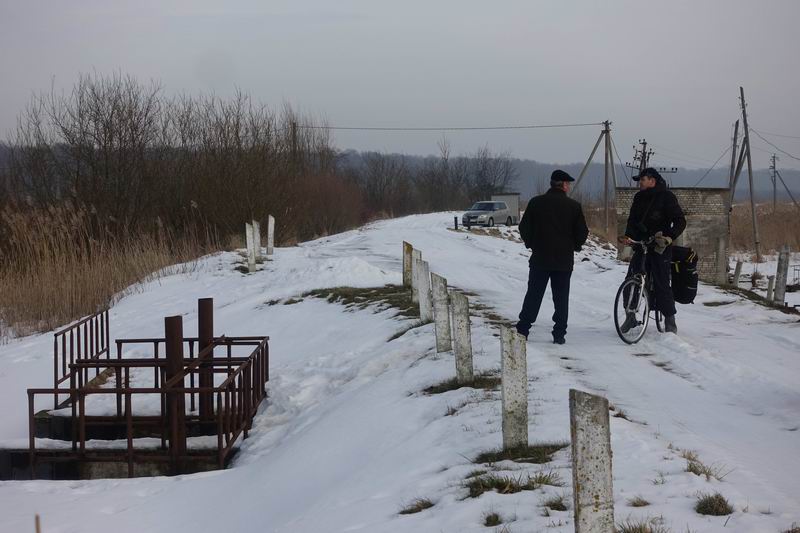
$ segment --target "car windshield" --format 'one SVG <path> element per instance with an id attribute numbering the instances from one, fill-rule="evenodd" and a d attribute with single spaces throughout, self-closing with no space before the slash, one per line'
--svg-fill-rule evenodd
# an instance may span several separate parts
<path id="1" fill-rule="evenodd" d="M 492 211 L 493 209 L 494 203 L 490 202 L 477 202 L 468 210 L 473 211 Z"/>

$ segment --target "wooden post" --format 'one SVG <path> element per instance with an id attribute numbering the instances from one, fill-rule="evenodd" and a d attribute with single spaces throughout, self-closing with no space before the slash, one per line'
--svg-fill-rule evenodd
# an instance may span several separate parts
<path id="1" fill-rule="evenodd" d="M 198 354 L 213 344 L 213 298 L 202 298 L 198 300 Z M 199 394 L 199 414 L 202 421 L 209 422 L 214 420 L 213 405 L 213 392 L 203 392 Z M 201 363 L 199 378 L 199 386 L 202 388 L 206 387 L 210 388 L 213 387 L 213 376 L 212 365 L 209 363 Z M 204 357 L 209 360 L 214 359 L 213 346 L 208 354 Z"/>
<path id="2" fill-rule="evenodd" d="M 737 260 L 737 261 L 731 285 L 734 287 L 738 288 L 739 286 L 739 281 L 741 274 L 742 266 L 742 262 L 741 260 Z"/>
<path id="3" fill-rule="evenodd" d="M 456 369 L 456 376 L 458 383 L 462 384 L 471 383 L 474 379 L 473 356 L 471 342 L 471 330 L 468 299 L 465 294 L 450 290 L 450 299 L 452 306 L 453 329 L 454 335 L 454 350 Z"/>
<path id="4" fill-rule="evenodd" d="M 186 453 L 185 397 L 183 392 L 169 392 L 168 397 L 168 409 L 170 428 L 170 449 L 173 459 L 173 467 L 176 472 L 180 471 L 180 457 Z M 165 340 L 166 362 L 165 376 L 167 381 L 183 372 L 184 368 L 183 361 L 183 327 L 182 316 L 165 317 Z M 175 384 L 173 388 L 183 388 L 185 384 L 183 380 Z"/>
<path id="5" fill-rule="evenodd" d="M 609 235 L 609 167 L 611 147 L 610 142 L 610 130 L 609 121 L 604 121 L 605 143 L 605 156 L 604 179 L 604 204 L 605 226 L 605 235 L 607 239 Z"/>
<path id="6" fill-rule="evenodd" d="M 433 307 L 431 295 L 431 279 L 429 265 L 427 261 L 419 261 L 419 280 L 418 291 L 420 318 L 423 323 L 430 323 L 433 319 Z"/>
<path id="7" fill-rule="evenodd" d="M 779 254 L 776 276 L 774 299 L 774 303 L 780 306 L 784 306 L 785 302 L 785 296 L 788 279 L 788 271 L 790 255 L 788 246 L 785 244 Z"/>
<path id="8" fill-rule="evenodd" d="M 528 446 L 527 380 L 526 340 L 512 328 L 501 327 L 501 391 L 503 447 L 506 450 Z"/>
<path id="9" fill-rule="evenodd" d="M 447 280 L 435 273 L 431 273 L 431 292 L 432 296 L 436 343 L 436 353 L 452 351 L 452 343 L 449 298 L 447 288 Z"/>
<path id="10" fill-rule="evenodd" d="M 412 252 L 412 263 L 411 261 L 412 274 L 411 278 L 412 282 L 412 303 L 419 303 L 419 293 L 420 271 L 422 259 L 422 255 L 419 250 L 413 249 Z"/>
<path id="11" fill-rule="evenodd" d="M 600 134 L 590 154 L 590 155 L 580 173 L 572 189 L 573 194 L 576 192 L 584 176 L 588 169 L 599 146 L 599 145 L 605 134 L 605 129 Z"/>
<path id="12" fill-rule="evenodd" d="M 747 151 L 746 155 L 747 159 L 750 194 L 750 201 L 752 213 L 752 221 L 757 264 L 761 262 L 760 240 L 755 201 L 754 194 L 754 189 L 752 167 L 751 151 L 746 106 L 743 87 L 740 87 L 741 105 L 743 118 L 744 138 L 744 142 Z"/>
<path id="13" fill-rule="evenodd" d="M 271 215 L 269 215 L 267 221 L 267 233 L 266 256 L 266 260 L 272 260 L 274 252 L 275 228 L 275 218 Z"/>
<path id="14" fill-rule="evenodd" d="M 410 243 L 403 241 L 403 261 L 402 265 L 403 267 L 402 274 L 403 286 L 408 288 L 412 287 L 412 257 L 413 247 Z"/>
<path id="15" fill-rule="evenodd" d="M 575 533 L 615 533 L 612 477 L 612 455 L 611 451 L 608 401 L 604 398 L 573 389 L 570 389 L 569 395 L 572 460 Z"/>
<path id="16" fill-rule="evenodd" d="M 732 144 L 731 162 L 729 182 L 729 191 L 728 206 L 729 213 L 735 199 L 733 198 L 735 187 L 735 178 L 737 157 L 738 145 L 738 139 L 739 119 L 735 123 Z"/>

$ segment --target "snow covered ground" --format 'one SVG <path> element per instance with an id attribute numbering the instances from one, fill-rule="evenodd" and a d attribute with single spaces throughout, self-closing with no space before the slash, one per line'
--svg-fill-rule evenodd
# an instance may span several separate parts
<path id="1" fill-rule="evenodd" d="M 476 454 L 501 446 L 500 392 L 464 388 L 434 396 L 419 391 L 455 375 L 452 354 L 434 354 L 433 325 L 415 327 L 393 341 L 390 337 L 413 324 L 390 310 L 355 310 L 310 297 L 298 303 L 280 303 L 311 289 L 340 286 L 368 287 L 401 282 L 401 242 L 409 240 L 450 284 L 476 294 L 476 300 L 510 322 L 519 311 L 527 278 L 527 253 L 522 244 L 508 239 L 451 230 L 453 212 L 376 222 L 364 228 L 277 251 L 274 261 L 252 276 L 233 271 L 239 255 L 226 252 L 204 259 L 194 272 L 162 279 L 123 299 L 111 311 L 111 338 L 162 335 L 164 315 L 183 314 L 187 333 L 196 330 L 196 298 L 214 296 L 216 333 L 271 336 L 270 394 L 230 470 L 184 476 L 125 480 L 0 482 L 0 532 L 31 531 L 38 512 L 45 532 L 189 532 L 492 531 L 483 525 L 486 513 L 498 513 L 509 531 L 573 531 L 572 510 L 544 512 L 543 501 L 562 494 L 571 503 L 569 449 L 560 450 L 548 465 L 473 464 Z M 552 306 L 547 297 L 528 344 L 530 442 L 565 441 L 569 439 L 568 390 L 572 387 L 604 395 L 627 418 L 611 417 L 616 521 L 652 518 L 673 531 L 782 532 L 800 519 L 800 321 L 703 284 L 695 304 L 678 308 L 679 336 L 650 333 L 636 346 L 626 346 L 616 337 L 610 313 L 614 294 L 626 271 L 610 251 L 593 244 L 577 256 L 566 346 L 550 344 Z M 0 445 L 26 444 L 26 388 L 50 385 L 52 335 L 19 338 L 0 348 Z M 462 482 L 473 470 L 494 468 L 514 476 L 553 471 L 564 484 L 504 495 L 492 492 L 470 499 Z M 498 329 L 487 318 L 473 318 L 473 344 L 477 369 L 500 368 Z M 719 491 L 736 509 L 730 517 L 705 517 L 692 510 L 698 493 Z M 686 450 L 726 476 L 720 481 L 686 473 Z M 397 514 L 417 497 L 430 499 L 434 506 L 417 514 Z M 633 508 L 627 502 L 639 495 L 651 505 Z"/>

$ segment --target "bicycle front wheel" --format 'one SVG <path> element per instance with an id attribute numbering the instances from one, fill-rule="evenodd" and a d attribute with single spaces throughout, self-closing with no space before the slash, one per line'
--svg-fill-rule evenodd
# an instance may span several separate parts
<path id="1" fill-rule="evenodd" d="M 649 296 L 641 278 L 635 277 L 624 281 L 619 288 L 616 295 L 614 305 L 614 321 L 616 330 L 620 338 L 627 344 L 635 344 L 644 336 L 649 320 Z"/>

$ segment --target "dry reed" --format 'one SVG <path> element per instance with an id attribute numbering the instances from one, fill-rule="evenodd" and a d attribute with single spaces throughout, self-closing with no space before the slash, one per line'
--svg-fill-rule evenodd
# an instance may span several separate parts
<path id="1" fill-rule="evenodd" d="M 49 330 L 106 307 L 133 290 L 141 283 L 174 272 L 193 268 L 190 261 L 210 251 L 213 247 L 203 244 L 210 241 L 189 228 L 180 239 L 163 229 L 147 234 L 116 236 L 98 227 L 91 214 L 84 210 L 61 206 L 21 211 L 8 209 L 0 214 L 0 236 L 2 261 L 0 265 L 0 337 L 20 336 Z M 181 264 L 178 268 L 166 268 Z"/>

